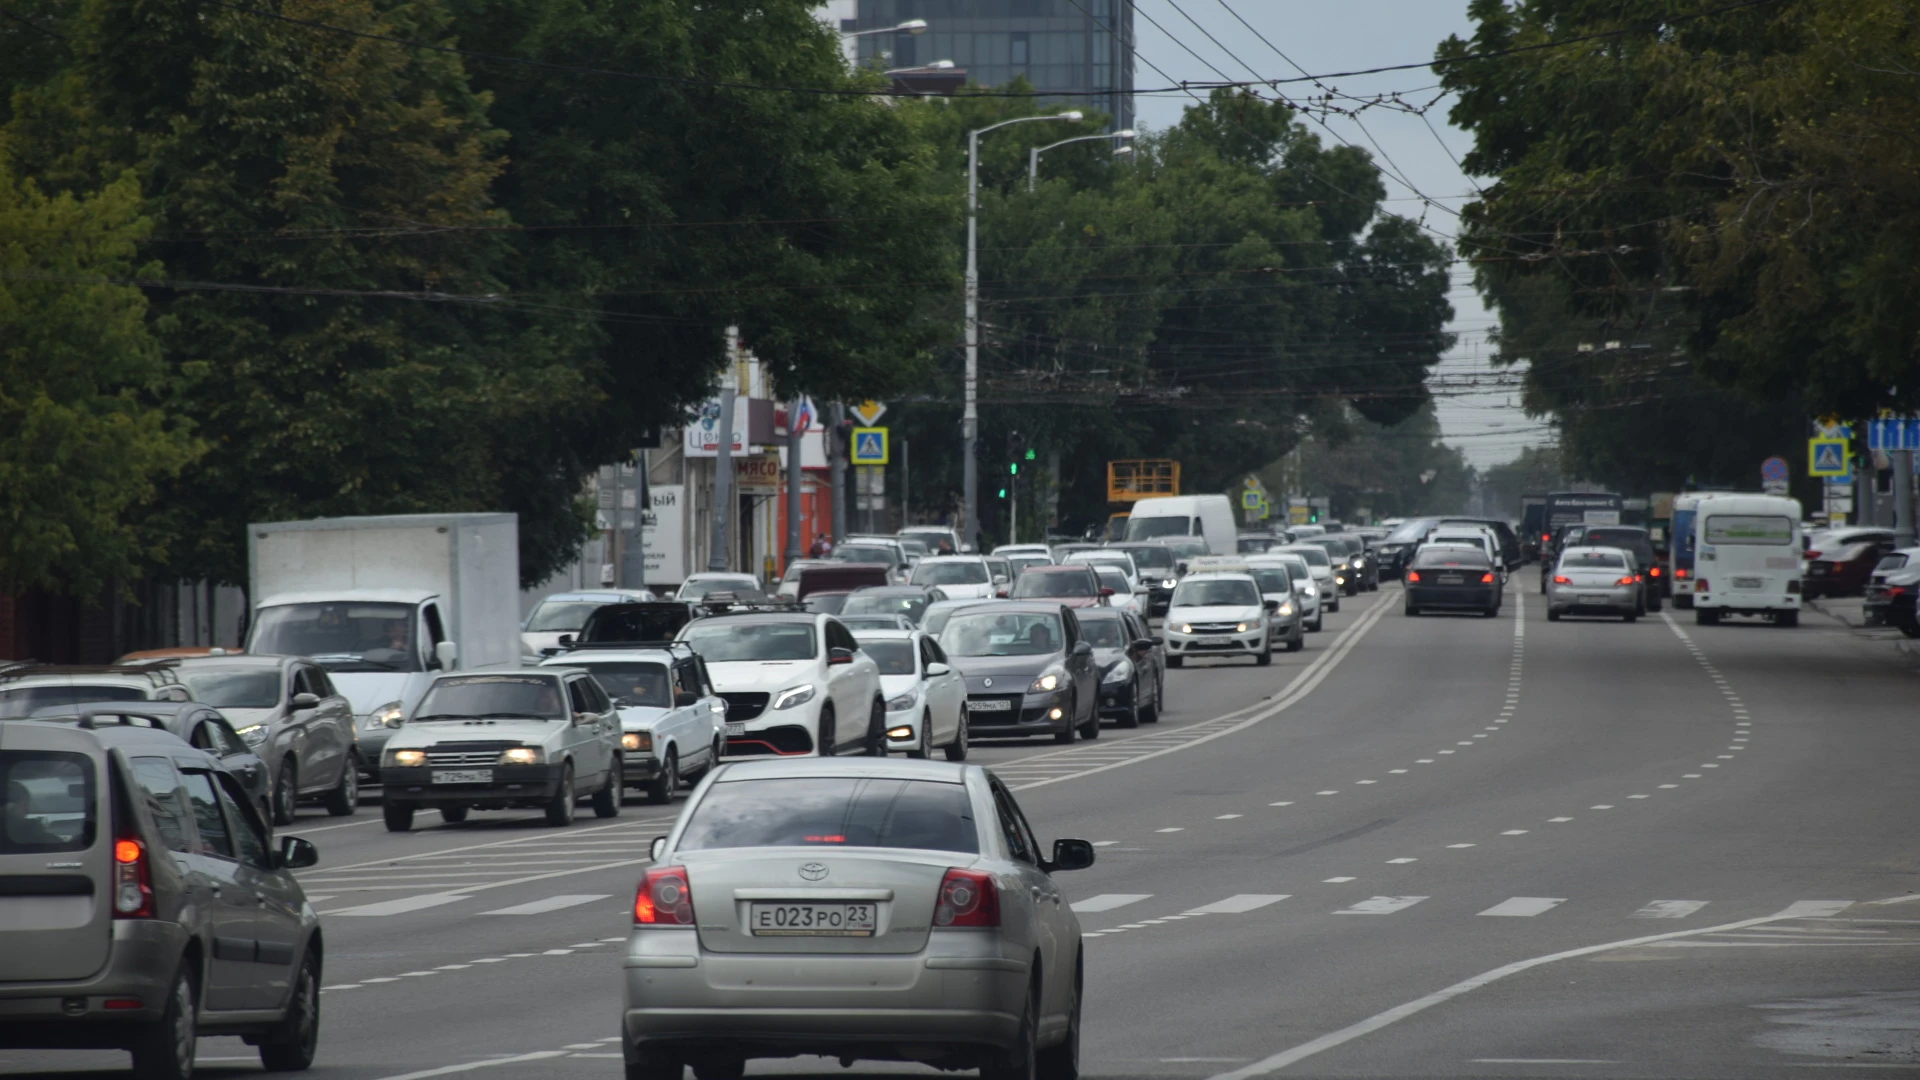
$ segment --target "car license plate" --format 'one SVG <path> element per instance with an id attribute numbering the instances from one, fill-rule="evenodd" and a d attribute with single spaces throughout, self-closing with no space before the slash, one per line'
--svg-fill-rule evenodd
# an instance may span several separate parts
<path id="1" fill-rule="evenodd" d="M 1234 638 L 1223 636 L 1208 636 L 1198 638 L 1197 643 L 1201 645 L 1214 646 L 1222 646 L 1234 644 Z"/>
<path id="2" fill-rule="evenodd" d="M 1607 597 L 1591 595 L 1583 595 L 1578 597 L 1578 602 L 1582 604 L 1603 604 L 1609 601 Z"/>
<path id="3" fill-rule="evenodd" d="M 1807 573 L 1814 576 L 1825 575 L 1828 571 L 1828 567 L 1825 563 L 1814 562 L 1807 565 Z"/>
<path id="4" fill-rule="evenodd" d="M 1006 712 L 1011 711 L 1012 706 L 1010 701 L 994 699 L 968 701 L 968 708 L 970 712 Z"/>
<path id="5" fill-rule="evenodd" d="M 1733 577 L 1732 582 L 1733 588 L 1745 590 L 1756 590 L 1763 588 L 1763 579 L 1756 577 Z"/>
<path id="6" fill-rule="evenodd" d="M 438 784 L 491 783 L 493 779 L 492 769 L 478 769 L 476 770 L 436 770 L 431 773 L 431 783 Z"/>
<path id="7" fill-rule="evenodd" d="M 725 724 L 726 729 L 725 734 L 729 737 L 734 737 L 746 734 L 746 722 L 729 722 Z"/>
<path id="8" fill-rule="evenodd" d="M 749 917 L 751 933 L 756 936 L 819 936 L 862 937 L 873 936 L 876 929 L 876 906 L 871 903 L 829 903 L 771 902 L 751 904 Z"/>
<path id="9" fill-rule="evenodd" d="M 1464 579 L 1459 575 L 1442 574 L 1436 578 L 1438 584 L 1447 585 L 1457 585 L 1462 584 Z"/>

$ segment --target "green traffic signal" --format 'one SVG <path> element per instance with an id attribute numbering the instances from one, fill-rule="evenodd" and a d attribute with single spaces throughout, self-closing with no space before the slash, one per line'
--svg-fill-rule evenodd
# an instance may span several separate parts
<path id="1" fill-rule="evenodd" d="M 1035 451 L 1032 449 L 1026 449 L 1024 456 L 1025 460 L 1030 461 L 1030 462 L 1035 460 Z"/>
<path id="2" fill-rule="evenodd" d="M 1010 475 L 1017 475 L 1019 467 L 1018 463 L 1010 463 L 1009 467 Z"/>
<path id="3" fill-rule="evenodd" d="M 1007 497 L 1007 488 L 1001 488 L 998 492 L 998 497 L 1002 499 Z"/>

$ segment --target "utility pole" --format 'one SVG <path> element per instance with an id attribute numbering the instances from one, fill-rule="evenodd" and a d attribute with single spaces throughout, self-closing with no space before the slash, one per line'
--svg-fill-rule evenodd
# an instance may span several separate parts
<path id="1" fill-rule="evenodd" d="M 910 467 L 910 455 L 909 442 L 903 438 L 901 442 L 902 465 L 901 467 L 900 496 L 901 516 L 900 520 L 902 529 L 911 523 L 909 495 Z"/>
<path id="2" fill-rule="evenodd" d="M 847 535 L 847 506 L 846 481 L 847 449 L 842 440 L 845 417 L 845 406 L 841 403 L 833 403 L 832 408 L 832 422 L 825 437 L 833 488 L 832 501 L 832 541 L 836 546 Z"/>
<path id="3" fill-rule="evenodd" d="M 802 465 L 802 453 L 805 427 L 810 423 L 810 418 L 802 415 L 804 395 L 795 395 L 788 408 L 787 466 L 787 491 L 785 521 L 786 536 L 783 571 L 804 554 L 801 532 L 799 506 L 803 494 L 804 476 Z"/>
<path id="4" fill-rule="evenodd" d="M 1914 517 L 1914 450 L 1897 450 L 1890 453 L 1893 469 L 1895 517 L 1895 545 L 1902 548 L 1914 546 L 1916 542 L 1916 531 Z"/>
<path id="5" fill-rule="evenodd" d="M 724 572 L 730 568 L 730 506 L 732 499 L 732 438 L 738 379 L 739 331 L 737 325 L 726 328 L 726 365 L 720 388 L 721 414 L 719 420 L 719 443 L 715 459 L 714 502 L 708 568 L 709 572 Z"/>
<path id="6" fill-rule="evenodd" d="M 616 498 L 615 524 L 622 527 L 624 534 L 618 578 L 620 587 L 627 589 L 645 589 L 644 556 L 644 535 L 645 517 L 650 508 L 647 481 L 648 464 L 646 449 L 635 449 L 631 480 L 621 478 L 620 488 L 633 492 L 634 514 L 632 528 L 624 528 L 624 497 Z M 618 479 L 623 469 L 617 467 L 614 473 Z"/>

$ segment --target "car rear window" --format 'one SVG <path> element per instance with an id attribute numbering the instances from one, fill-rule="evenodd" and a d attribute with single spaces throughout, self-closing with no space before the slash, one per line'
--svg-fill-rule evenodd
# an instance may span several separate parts
<path id="1" fill-rule="evenodd" d="M 716 782 L 695 808 L 680 836 L 679 851 L 773 846 L 868 847 L 930 849 L 977 855 L 977 830 L 965 788 L 955 783 L 879 778 L 793 777 Z"/>
<path id="2" fill-rule="evenodd" d="M 1099 586 L 1092 570 L 1085 567 L 1061 570 L 1028 571 L 1019 578 L 1012 591 L 1013 599 L 1098 596 Z"/>
<path id="3" fill-rule="evenodd" d="M 79 753 L 47 751 L 0 751 L 0 780 L 4 780 L 5 802 L 4 829 L 0 833 L 0 854 L 34 854 L 86 850 L 92 846 L 95 833 L 94 763 Z"/>
<path id="4" fill-rule="evenodd" d="M 1794 523 L 1785 516 L 1713 514 L 1707 516 L 1703 532 L 1705 543 L 1729 545 L 1785 545 L 1790 543 Z"/>
<path id="5" fill-rule="evenodd" d="M 1448 567 L 1488 568 L 1491 562 L 1482 551 L 1464 548 L 1440 549 L 1426 548 L 1419 552 L 1414 562 L 1415 568 Z"/>
<path id="6" fill-rule="evenodd" d="M 1609 552 L 1580 549 L 1571 549 L 1562 556 L 1560 566 L 1564 569 L 1622 569 L 1626 566 L 1622 556 Z"/>
<path id="7" fill-rule="evenodd" d="M 0 719 L 25 717 L 42 708 L 108 701 L 143 701 L 147 695 L 132 686 L 84 685 L 49 685 L 22 687 L 0 690 Z"/>

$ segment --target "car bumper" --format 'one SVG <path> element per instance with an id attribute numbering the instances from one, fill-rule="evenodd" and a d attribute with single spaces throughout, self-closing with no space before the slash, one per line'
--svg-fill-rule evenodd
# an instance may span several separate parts
<path id="1" fill-rule="evenodd" d="M 188 942 L 188 932 L 179 924 L 154 920 L 115 920 L 112 925 L 112 940 L 106 964 L 88 979 L 42 983 L 0 982 L 0 1048 L 77 1048 L 122 1046 L 129 1034 L 128 1024 L 157 1019 L 164 1013 L 172 979 Z M 140 1008 L 106 1008 L 107 1001 L 125 1002 L 138 999 Z M 0 961 L 0 978 L 12 978 L 4 961 Z"/>
<path id="2" fill-rule="evenodd" d="M 657 778 L 662 773 L 663 763 L 654 757 L 651 751 L 630 751 L 623 751 L 621 762 L 622 784 L 628 786 L 635 786 L 647 783 Z"/>
<path id="3" fill-rule="evenodd" d="M 1174 633 L 1164 634 L 1165 647 L 1169 655 L 1179 656 L 1236 655 L 1257 655 L 1267 650 L 1266 635 L 1259 631 L 1248 631 L 1222 635 L 1186 635 Z"/>
<path id="4" fill-rule="evenodd" d="M 1046 734 L 1064 732 L 1073 725 L 1072 703 L 1069 691 L 1062 689 L 1045 693 L 1024 695 L 1016 701 L 1012 695 L 971 694 L 967 702 L 969 732 L 974 736 Z M 994 711 L 976 711 L 976 703 L 984 701 L 1009 701 L 1009 709 Z M 1062 714 L 1057 718 L 1051 715 L 1056 709 Z"/>
<path id="5" fill-rule="evenodd" d="M 353 719 L 355 727 L 354 734 L 355 747 L 360 757 L 362 774 L 376 781 L 380 778 L 380 764 L 385 747 L 394 731 L 380 724 L 370 728 L 363 727 L 366 717 L 356 715 Z"/>
<path id="6" fill-rule="evenodd" d="M 1631 587 L 1604 589 L 1575 589 L 1562 587 L 1551 589 L 1548 594 L 1549 609 L 1565 614 L 1613 614 L 1638 611 L 1639 602 L 1637 590 Z"/>
<path id="7" fill-rule="evenodd" d="M 493 766 L 491 782 L 482 783 L 434 783 L 431 773 L 449 771 L 430 767 L 409 768 L 389 767 L 383 771 L 384 798 L 387 802 L 426 803 L 494 803 L 507 804 L 530 801 L 544 801 L 557 791 L 564 766 L 556 763 L 537 765 Z"/>
<path id="8" fill-rule="evenodd" d="M 967 1047 L 1005 1047 L 1016 1039 L 1030 976 L 1027 960 L 997 955 L 998 938 L 969 932 L 949 934 L 974 941 L 930 941 L 927 951 L 903 955 L 718 954 L 701 950 L 693 933 L 684 933 L 685 943 L 657 943 L 658 930 L 631 939 L 625 967 L 623 1032 L 630 1047 L 755 1055 L 823 1051 L 902 1042 Z M 956 944 L 969 947 L 967 951 L 939 952 Z"/>
<path id="9" fill-rule="evenodd" d="M 904 726 L 911 729 L 911 734 L 903 738 L 888 738 L 888 747 L 892 750 L 910 750 L 918 748 L 921 737 L 921 727 L 926 715 L 918 702 L 910 709 L 887 712 L 885 721 L 888 732 Z"/>
<path id="10" fill-rule="evenodd" d="M 1406 602 L 1419 608 L 1455 608 L 1480 610 L 1494 606 L 1499 602 L 1501 591 L 1497 586 L 1491 585 L 1456 588 L 1445 588 L 1411 585 L 1405 587 Z"/>

